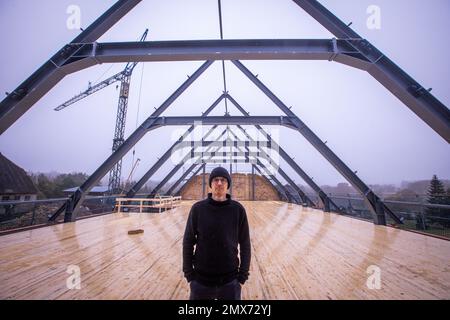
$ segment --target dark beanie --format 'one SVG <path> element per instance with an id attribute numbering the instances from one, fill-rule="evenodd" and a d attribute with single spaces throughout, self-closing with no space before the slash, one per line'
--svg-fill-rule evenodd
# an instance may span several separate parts
<path id="1" fill-rule="evenodd" d="M 228 172 L 225 168 L 221 167 L 217 167 L 212 170 L 210 175 L 209 178 L 209 185 L 211 188 L 212 180 L 216 177 L 222 177 L 227 179 L 228 183 L 228 189 L 230 188 L 231 184 L 231 178 Z"/>

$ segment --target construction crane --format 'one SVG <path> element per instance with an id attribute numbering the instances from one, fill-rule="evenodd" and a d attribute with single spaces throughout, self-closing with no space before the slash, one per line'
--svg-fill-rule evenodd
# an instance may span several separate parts
<path id="1" fill-rule="evenodd" d="M 137 159 L 133 165 L 129 175 L 124 185 L 124 187 L 128 187 L 126 186 L 131 182 L 132 176 L 139 163 L 140 159 L 141 158 L 137 158 Z M 126 190 L 122 190 L 121 194 L 124 195 L 123 191 L 125 191 Z"/>
<path id="2" fill-rule="evenodd" d="M 134 69 L 138 62 L 128 62 L 123 71 L 120 72 L 97 84 L 93 85 L 89 82 L 88 89 L 70 99 L 53 110 L 59 111 L 84 98 L 116 82 L 121 82 L 115 129 L 112 148 L 113 154 L 124 141 L 124 136 L 127 110 L 130 84 L 131 76 Z M 120 182 L 122 163 L 122 158 L 111 170 L 109 176 L 108 190 L 111 194 L 120 192 Z M 139 41 L 145 41 L 148 33 L 148 29 L 146 29 Z"/>

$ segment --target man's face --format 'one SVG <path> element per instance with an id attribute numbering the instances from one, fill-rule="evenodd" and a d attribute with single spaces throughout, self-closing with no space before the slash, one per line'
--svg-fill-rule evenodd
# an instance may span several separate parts
<path id="1" fill-rule="evenodd" d="M 225 196 L 228 188 L 228 182 L 226 178 L 222 177 L 216 177 L 212 179 L 211 187 L 212 191 L 213 194 L 217 196 Z"/>

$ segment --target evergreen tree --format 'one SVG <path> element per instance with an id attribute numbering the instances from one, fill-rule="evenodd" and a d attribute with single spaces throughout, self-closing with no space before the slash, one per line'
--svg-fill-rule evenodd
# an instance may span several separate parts
<path id="1" fill-rule="evenodd" d="M 428 203 L 433 204 L 449 204 L 450 196 L 447 189 L 446 193 L 443 183 L 434 174 L 427 192 L 427 199 Z M 439 208 L 427 207 L 426 211 L 428 218 L 431 222 L 436 222 L 440 224 L 446 228 L 450 228 L 450 209 Z"/>
<path id="2" fill-rule="evenodd" d="M 436 175 L 433 175 L 433 177 L 431 181 L 430 180 L 430 185 L 427 191 L 428 201 L 428 203 L 441 204 L 443 200 L 446 196 L 446 194 L 443 183 L 438 179 Z"/>

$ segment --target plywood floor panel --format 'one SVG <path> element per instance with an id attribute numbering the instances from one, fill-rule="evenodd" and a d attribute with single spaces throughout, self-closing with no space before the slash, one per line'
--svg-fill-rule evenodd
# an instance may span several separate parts
<path id="1" fill-rule="evenodd" d="M 249 218 L 252 245 L 252 258 L 249 281 L 243 286 L 243 299 L 450 299 L 450 242 L 432 237 L 393 228 L 375 225 L 369 222 L 276 201 L 244 202 Z M 113 214 L 6 235 L 0 237 L 0 299 L 188 299 L 189 287 L 182 275 L 182 238 L 187 217 L 192 201 L 184 201 L 180 207 L 164 213 L 122 214 Z M 79 266 L 81 273 L 81 289 L 69 289 L 66 284 L 69 274 L 66 269 L 72 265 Z M 369 274 L 367 270 L 369 266 L 377 266 L 381 272 L 381 289 L 369 289 L 366 284 Z M 141 228 L 145 230 L 144 234 L 129 236 L 127 230 Z"/>

